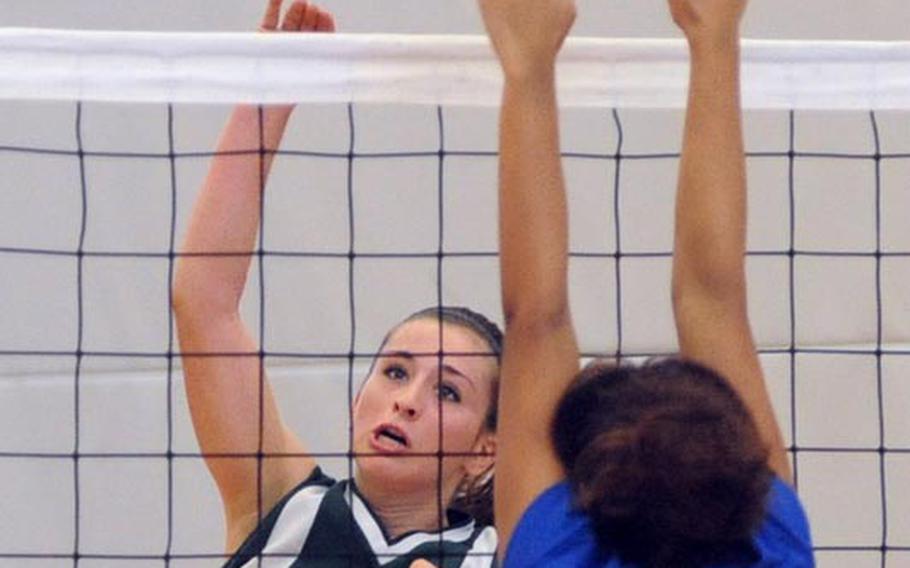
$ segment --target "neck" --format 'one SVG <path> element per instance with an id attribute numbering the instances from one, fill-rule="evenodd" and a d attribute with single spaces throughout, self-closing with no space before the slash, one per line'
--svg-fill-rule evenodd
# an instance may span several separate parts
<path id="1" fill-rule="evenodd" d="M 393 539 L 412 531 L 436 532 L 447 528 L 448 524 L 446 512 L 450 498 L 454 493 L 454 487 L 449 491 L 443 483 L 443 506 L 441 512 L 436 486 L 427 491 L 403 491 L 399 488 L 393 488 L 386 484 L 371 481 L 356 473 L 355 478 L 358 490 L 382 524 L 389 538 Z"/>

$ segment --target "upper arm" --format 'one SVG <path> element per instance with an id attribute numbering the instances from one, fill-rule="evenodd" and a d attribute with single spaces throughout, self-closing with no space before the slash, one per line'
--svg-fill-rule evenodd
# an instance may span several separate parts
<path id="1" fill-rule="evenodd" d="M 564 320 L 525 326 L 520 322 L 507 323 L 503 356 L 498 433 L 495 500 L 500 552 L 504 556 L 512 534 L 522 515 L 535 498 L 566 477 L 551 438 L 551 427 L 557 406 L 567 386 L 578 371 L 578 350 L 574 332 L 568 314 Z"/>
<path id="2" fill-rule="evenodd" d="M 729 300 L 695 291 L 674 297 L 674 309 L 681 355 L 712 368 L 727 379 L 743 400 L 755 419 L 761 437 L 770 452 L 769 465 L 778 476 L 785 480 L 790 480 L 791 474 L 784 444 L 766 385 L 749 322 L 745 298 L 734 295 Z"/>
<path id="3" fill-rule="evenodd" d="M 308 476 L 317 465 L 311 457 L 300 457 L 306 450 L 299 438 L 284 426 L 270 385 L 264 375 L 256 343 L 237 314 L 206 317 L 178 309 L 176 318 L 181 346 L 186 390 L 196 436 L 208 467 L 218 487 L 224 507 L 227 523 L 228 549 L 232 550 L 284 494 Z M 266 455 L 294 454 L 286 458 L 274 457 L 256 458 L 260 451 Z"/>

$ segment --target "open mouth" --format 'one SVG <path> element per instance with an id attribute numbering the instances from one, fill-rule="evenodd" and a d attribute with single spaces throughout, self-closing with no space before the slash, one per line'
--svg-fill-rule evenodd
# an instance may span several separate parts
<path id="1" fill-rule="evenodd" d="M 409 441 L 405 433 L 401 430 L 393 426 L 385 424 L 380 426 L 374 430 L 374 439 L 379 442 L 382 442 L 406 449 L 409 445 Z"/>

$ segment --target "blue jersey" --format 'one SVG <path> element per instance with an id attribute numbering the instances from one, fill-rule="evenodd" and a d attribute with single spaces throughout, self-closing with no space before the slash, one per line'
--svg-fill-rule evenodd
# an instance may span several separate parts
<path id="1" fill-rule="evenodd" d="M 591 523 L 588 516 L 574 508 L 570 485 L 563 481 L 540 495 L 525 512 L 514 531 L 506 553 L 503 568 L 526 568 L 546 566 L 556 566 L 568 568 L 621 568 L 630 566 L 608 551 L 600 549 Z M 769 496 L 766 518 L 754 537 L 752 543 L 758 559 L 723 565 L 714 568 L 810 568 L 814 566 L 811 539 L 806 515 L 794 491 L 780 479 L 775 478 Z"/>

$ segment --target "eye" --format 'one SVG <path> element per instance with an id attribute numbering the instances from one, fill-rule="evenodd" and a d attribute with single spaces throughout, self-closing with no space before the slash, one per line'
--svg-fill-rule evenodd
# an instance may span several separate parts
<path id="1" fill-rule="evenodd" d="M 461 400 L 460 394 L 457 389 L 445 383 L 443 383 L 438 386 L 438 391 L 439 397 L 443 400 L 457 403 L 462 401 Z"/>
<path id="2" fill-rule="evenodd" d="M 384 375 L 390 379 L 395 381 L 399 381 L 407 379 L 407 373 L 404 368 L 398 365 L 391 365 L 384 370 Z"/>

